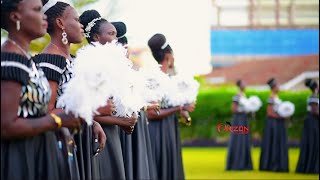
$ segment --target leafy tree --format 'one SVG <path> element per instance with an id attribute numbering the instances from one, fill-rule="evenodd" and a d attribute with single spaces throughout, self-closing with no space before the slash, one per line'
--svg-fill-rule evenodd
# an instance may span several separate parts
<path id="1" fill-rule="evenodd" d="M 96 2 L 98 0 L 71 0 L 73 5 L 73 7 L 76 7 L 74 8 L 79 9 L 89 4 Z"/>

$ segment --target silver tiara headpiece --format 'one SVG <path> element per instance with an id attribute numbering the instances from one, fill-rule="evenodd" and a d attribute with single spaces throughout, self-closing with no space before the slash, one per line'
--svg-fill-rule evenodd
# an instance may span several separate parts
<path id="1" fill-rule="evenodd" d="M 91 22 L 89 22 L 85 29 L 85 33 L 86 31 L 85 36 L 85 37 L 89 38 L 90 36 L 90 32 L 93 26 L 94 27 L 96 23 L 96 21 L 103 19 L 100 17 L 98 18 L 93 19 Z"/>

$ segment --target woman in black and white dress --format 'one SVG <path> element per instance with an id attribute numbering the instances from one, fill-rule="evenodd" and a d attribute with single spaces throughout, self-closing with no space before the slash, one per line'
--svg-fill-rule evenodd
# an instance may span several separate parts
<path id="1" fill-rule="evenodd" d="M 175 114 L 183 111 L 187 111 L 192 112 L 194 109 L 194 105 L 188 105 L 173 107 L 169 106 L 167 101 L 163 100 L 161 103 L 160 115 L 153 110 L 147 110 L 147 116 L 149 120 L 149 129 L 154 161 L 155 161 L 157 173 L 157 179 L 166 180 L 181 179 L 185 179 L 181 150 L 180 135 L 178 124 L 178 120 Z M 173 52 L 170 46 L 166 41 L 165 35 L 160 34 L 155 34 L 149 39 L 148 44 L 152 52 L 153 56 L 158 63 L 162 65 L 161 69 L 163 73 L 168 74 L 170 70 L 174 65 L 174 61 Z"/>
<path id="2" fill-rule="evenodd" d="M 226 169 L 227 170 L 252 170 L 251 147 L 250 148 L 249 134 L 233 134 L 232 132 L 228 146 L 227 164 Z M 249 123 L 248 120 L 248 116 L 246 112 L 245 106 L 246 105 L 242 102 L 245 97 L 246 99 L 244 92 L 245 88 L 245 84 L 242 80 L 238 80 L 237 82 L 237 86 L 238 86 L 240 90 L 238 94 L 233 97 L 232 110 L 233 114 L 232 125 L 235 126 L 244 126 L 248 127 Z"/>
<path id="3" fill-rule="evenodd" d="M 155 163 L 152 156 L 151 142 L 149 133 L 148 124 L 149 123 L 146 114 L 146 110 L 155 110 L 159 107 L 157 103 L 151 103 L 150 101 L 150 105 L 143 107 L 139 113 L 138 121 L 132 134 L 133 135 L 129 135 L 123 131 L 120 131 L 120 135 L 125 166 L 126 176 L 127 179 L 151 179 L 156 180 L 156 170 Z M 116 29 L 117 33 L 118 43 L 120 43 L 126 48 L 128 48 L 128 40 L 126 36 L 127 29 L 125 23 L 118 21 L 120 22 L 112 22 Z"/>
<path id="4" fill-rule="evenodd" d="M 41 0 L 3 0 L 1 3 L 1 28 L 5 29 L 8 33 L 8 39 L 1 48 L 1 149 L 1 179 L 29 180 L 38 179 L 65 179 L 70 178 L 68 170 L 68 165 L 64 158 L 61 150 L 59 150 L 58 141 L 54 132 L 62 127 L 74 128 L 80 126 L 80 120 L 59 110 L 48 113 L 48 104 L 52 94 L 48 81 L 45 76 L 43 71 L 35 64 L 28 54 L 28 50 L 31 40 L 41 37 L 46 33 L 47 24 L 46 18 L 41 11 L 42 5 Z"/>
<path id="5" fill-rule="evenodd" d="M 69 82 L 69 81 L 73 76 L 72 70 L 73 62 L 73 58 L 70 54 L 70 43 L 82 43 L 83 31 L 81 25 L 78 20 L 79 16 L 75 9 L 67 3 L 61 2 L 57 2 L 53 0 L 43 0 L 44 5 L 43 12 L 48 16 L 48 27 L 47 31 L 52 39 L 49 44 L 40 55 L 35 56 L 35 61 L 43 68 L 46 75 L 49 80 L 53 94 L 50 101 L 49 107 L 49 111 L 64 108 L 56 106 L 57 98 L 63 94 L 63 85 Z M 99 177 L 95 169 L 96 160 L 93 156 L 93 141 L 95 138 L 99 140 L 100 149 L 104 148 L 106 137 L 99 123 L 94 122 L 93 126 L 82 125 L 80 133 L 78 133 L 73 137 L 68 129 L 62 129 L 58 134 L 63 146 L 63 150 L 68 161 L 70 169 L 70 175 L 71 179 L 95 179 Z"/>
<path id="6" fill-rule="evenodd" d="M 272 91 L 272 93 L 268 100 L 267 114 L 266 125 L 264 129 L 264 132 L 261 146 L 260 165 L 260 170 L 264 171 L 289 172 L 288 161 L 288 152 L 287 137 L 287 133 L 285 121 L 286 119 L 282 117 L 278 114 L 278 109 L 281 103 L 281 101 L 277 95 L 279 91 L 279 86 L 277 82 L 273 77 L 267 82 Z"/>
<path id="7" fill-rule="evenodd" d="M 120 130 L 124 130 L 128 134 L 132 134 L 137 118 L 123 118 L 112 116 L 112 114 L 107 115 L 109 116 L 97 117 L 94 119 L 101 124 L 108 138 L 105 150 L 101 151 L 98 157 L 99 161 L 99 166 L 98 170 L 100 175 L 100 179 L 130 179 L 130 177 L 126 177 L 125 165 L 124 161 L 131 161 L 131 158 L 125 160 L 123 155 L 120 138 Z M 117 32 L 114 26 L 100 15 L 96 10 L 87 10 L 81 14 L 80 19 L 81 24 L 83 25 L 83 29 L 85 30 L 86 38 L 90 46 L 94 42 L 99 42 L 100 44 L 104 44 L 109 43 L 117 39 Z"/>
<path id="8" fill-rule="evenodd" d="M 300 146 L 300 154 L 296 170 L 297 173 L 319 173 L 319 97 L 318 99 L 319 88 L 317 82 L 313 80 L 308 79 L 305 84 L 312 91 L 312 95 L 307 99 L 307 116 L 304 122 L 304 126 Z"/>

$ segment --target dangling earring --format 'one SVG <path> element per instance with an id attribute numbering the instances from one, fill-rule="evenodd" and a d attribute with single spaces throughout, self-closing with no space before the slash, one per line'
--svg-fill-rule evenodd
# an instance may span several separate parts
<path id="1" fill-rule="evenodd" d="M 63 28 L 62 31 L 63 29 L 62 36 L 62 43 L 66 45 L 67 44 L 68 44 L 67 34 Z"/>
<path id="2" fill-rule="evenodd" d="M 20 29 L 20 21 L 18 19 L 16 22 L 16 28 L 18 32 Z"/>

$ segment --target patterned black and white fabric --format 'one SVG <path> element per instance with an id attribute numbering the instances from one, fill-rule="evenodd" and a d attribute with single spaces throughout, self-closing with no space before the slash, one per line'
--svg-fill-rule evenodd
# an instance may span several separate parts
<path id="1" fill-rule="evenodd" d="M 67 64 L 62 74 L 61 78 L 59 82 L 58 91 L 58 96 L 61 96 L 63 93 L 63 85 L 69 82 L 70 80 L 74 75 L 72 69 L 74 65 L 73 62 L 73 60 L 66 59 L 66 62 Z"/>
<path id="2" fill-rule="evenodd" d="M 33 62 L 33 60 L 30 60 L 25 57 L 18 54 L 12 53 L 1 53 L 1 80 L 14 80 L 19 82 L 22 86 L 20 97 L 20 103 L 18 109 L 17 115 L 20 117 L 37 117 L 42 116 L 46 114 L 51 95 L 51 90 L 47 79 L 42 69 Z"/>
<path id="3" fill-rule="evenodd" d="M 315 95 L 310 96 L 307 100 L 307 111 L 309 111 L 310 113 L 311 109 L 311 104 L 317 104 L 319 107 L 319 98 Z"/>
<path id="4" fill-rule="evenodd" d="M 241 94 L 236 94 L 238 95 L 233 96 L 232 101 L 238 104 L 238 110 L 236 110 L 240 113 L 245 112 L 246 107 L 245 106 L 244 102 L 246 99 L 245 95 Z"/>
<path id="5" fill-rule="evenodd" d="M 280 105 L 282 102 L 281 98 L 280 100 L 278 96 L 272 98 L 271 96 L 268 100 L 267 103 L 273 105 L 273 108 L 274 112 L 278 112 L 278 109 Z"/>
<path id="6" fill-rule="evenodd" d="M 73 60 L 66 59 L 64 56 L 51 54 L 39 54 L 34 58 L 41 68 L 43 68 L 48 79 L 54 81 L 58 83 L 57 96 L 58 94 L 57 98 L 63 94 L 63 85 L 70 81 L 70 80 L 73 76 L 72 67 L 73 69 L 74 63 L 73 65 Z"/>

